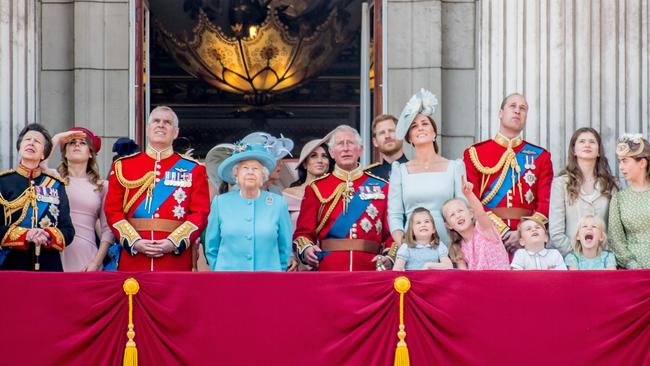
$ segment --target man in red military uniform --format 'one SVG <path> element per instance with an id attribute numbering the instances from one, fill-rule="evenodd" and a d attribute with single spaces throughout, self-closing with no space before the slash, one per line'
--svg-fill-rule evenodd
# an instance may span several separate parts
<path id="1" fill-rule="evenodd" d="M 174 152 L 172 146 L 173 141 L 178 135 L 178 118 L 171 108 L 162 106 L 154 109 L 150 115 L 147 125 L 147 136 L 148 144 L 145 152 L 139 153 L 116 160 L 113 164 L 109 179 L 109 188 L 105 203 L 105 212 L 108 223 L 124 249 L 118 265 L 118 270 L 129 271 L 192 271 L 192 250 L 187 250 L 204 229 L 207 222 L 210 202 L 205 167 L 194 160 Z"/>
<path id="2" fill-rule="evenodd" d="M 507 96 L 503 101 L 499 112 L 500 128 L 495 138 L 475 144 L 463 152 L 468 181 L 474 184 L 474 192 L 481 200 L 488 214 L 501 234 L 506 247 L 511 253 L 520 248 L 517 231 L 518 220 L 523 216 L 533 216 L 546 224 L 549 207 L 550 189 L 553 176 L 553 171 L 550 152 L 524 140 L 521 135 L 526 123 L 528 107 L 525 97 L 517 93 Z"/>
<path id="3" fill-rule="evenodd" d="M 384 256 L 377 256 L 390 250 L 392 241 L 387 221 L 388 182 L 375 176 L 359 167 L 358 161 L 363 149 L 360 136 L 356 130 L 343 124 L 330 133 L 329 150 L 336 163 L 335 169 L 332 173 L 314 181 L 306 187 L 294 235 L 294 243 L 302 261 L 323 271 L 339 270 L 344 271 L 371 270 L 389 263 Z M 377 267 L 373 260 L 378 262 Z"/>

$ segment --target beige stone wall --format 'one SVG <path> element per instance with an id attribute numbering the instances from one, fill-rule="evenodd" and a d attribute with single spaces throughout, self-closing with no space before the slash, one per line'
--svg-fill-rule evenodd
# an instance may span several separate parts
<path id="1" fill-rule="evenodd" d="M 450 158 L 458 158 L 462 156 L 463 148 L 474 142 L 477 101 L 477 77 L 475 49 L 476 19 L 476 2 L 472 0 L 458 1 L 423 0 L 388 0 L 387 17 L 387 61 L 388 113 L 398 116 L 408 99 L 420 88 L 430 89 L 438 97 L 440 104 L 434 117 L 441 132 L 441 146 L 443 155 Z"/>
<path id="2" fill-rule="evenodd" d="M 41 38 L 41 61 L 39 69 L 41 92 L 38 105 L 39 113 L 38 119 L 53 133 L 75 126 L 85 126 L 104 139 L 99 161 L 101 172 L 104 176 L 110 166 L 112 144 L 119 137 L 129 135 L 129 13 L 130 5 L 128 0 L 79 1 L 43 0 L 39 3 L 42 27 Z"/>

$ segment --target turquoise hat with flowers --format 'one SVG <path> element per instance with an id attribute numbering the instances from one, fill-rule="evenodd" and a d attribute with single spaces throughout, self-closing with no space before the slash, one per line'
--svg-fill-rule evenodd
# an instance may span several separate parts
<path id="1" fill-rule="evenodd" d="M 419 92 L 412 96 L 400 114 L 396 128 L 396 138 L 402 140 L 406 137 L 410 126 L 417 114 L 422 114 L 431 117 L 433 117 L 438 105 L 438 100 L 435 95 L 429 91 L 422 88 Z"/>
<path id="2" fill-rule="evenodd" d="M 240 162 L 248 160 L 257 160 L 271 172 L 275 169 L 276 161 L 287 155 L 293 147 L 293 143 L 290 139 L 282 137 L 276 138 L 269 134 L 261 132 L 255 132 L 248 135 L 235 145 L 231 156 L 224 160 L 218 167 L 218 176 L 224 181 L 230 184 L 236 184 L 236 181 L 232 174 L 233 167 Z"/>

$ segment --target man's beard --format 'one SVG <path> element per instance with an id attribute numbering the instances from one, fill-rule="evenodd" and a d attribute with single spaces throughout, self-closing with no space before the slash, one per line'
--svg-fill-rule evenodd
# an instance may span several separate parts
<path id="1" fill-rule="evenodd" d="M 395 154 L 400 151 L 401 151 L 402 147 L 402 144 L 396 141 L 395 140 L 394 146 L 393 148 L 389 150 L 385 150 L 381 149 L 380 150 L 381 153 L 387 156 L 391 156 Z"/>

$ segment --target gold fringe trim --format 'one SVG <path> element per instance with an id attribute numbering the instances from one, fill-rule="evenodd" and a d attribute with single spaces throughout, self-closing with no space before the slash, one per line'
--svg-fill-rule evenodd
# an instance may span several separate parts
<path id="1" fill-rule="evenodd" d="M 139 283 L 133 278 L 127 278 L 123 285 L 123 289 L 129 300 L 129 319 L 127 335 L 128 339 L 124 353 L 123 362 L 123 366 L 138 366 L 138 354 L 135 341 L 134 340 L 135 334 L 133 320 L 133 295 L 137 294 L 139 290 Z"/>
<path id="2" fill-rule="evenodd" d="M 394 363 L 394 366 L 410 366 L 410 359 L 407 346 L 405 339 L 406 335 L 404 321 L 404 295 L 411 288 L 410 280 L 405 276 L 398 276 L 394 282 L 394 288 L 400 295 L 400 302 L 399 311 L 400 319 L 399 330 L 397 334 L 399 339 L 396 348 Z"/>

